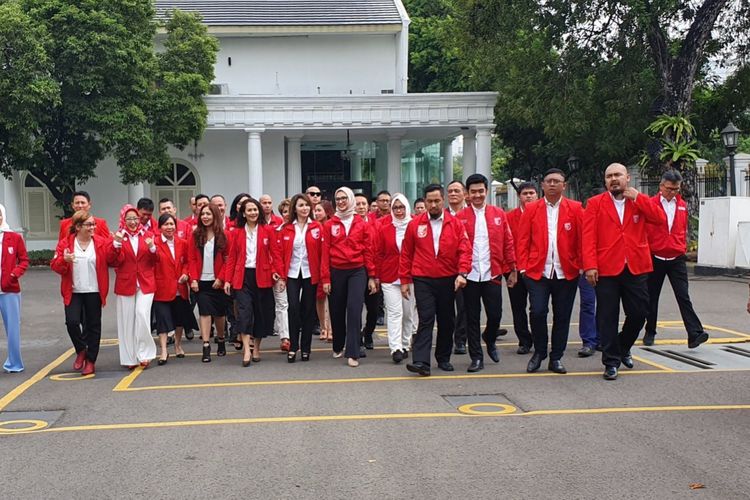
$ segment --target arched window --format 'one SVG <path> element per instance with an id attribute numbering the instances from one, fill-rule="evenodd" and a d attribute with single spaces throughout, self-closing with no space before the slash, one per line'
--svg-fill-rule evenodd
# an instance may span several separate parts
<path id="1" fill-rule="evenodd" d="M 182 160 L 174 160 L 171 165 L 171 171 L 153 185 L 151 191 L 156 205 L 161 198 L 168 198 L 173 200 L 176 205 L 177 213 L 180 218 L 185 218 L 191 214 L 190 198 L 198 193 L 199 188 L 197 174 L 194 169 Z"/>
<path id="2" fill-rule="evenodd" d="M 23 223 L 29 239 L 56 239 L 59 231 L 59 222 L 63 215 L 62 209 L 55 204 L 55 199 L 47 187 L 31 174 L 26 172 L 23 178 Z"/>

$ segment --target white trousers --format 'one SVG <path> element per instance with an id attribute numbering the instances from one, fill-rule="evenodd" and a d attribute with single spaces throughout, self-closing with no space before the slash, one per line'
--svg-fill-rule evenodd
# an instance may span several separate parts
<path id="1" fill-rule="evenodd" d="M 117 325 L 119 345 L 120 364 L 126 366 L 137 365 L 141 362 L 154 360 L 156 356 L 156 346 L 151 334 L 150 315 L 154 294 L 143 294 L 139 287 L 134 296 L 125 296 L 117 295 Z"/>
<path id="2" fill-rule="evenodd" d="M 280 339 L 289 339 L 288 308 L 288 299 L 286 290 L 280 292 L 278 282 L 274 284 L 273 288 L 275 304 L 275 311 L 274 332 L 277 333 Z"/>
<path id="3" fill-rule="evenodd" d="M 417 324 L 416 320 L 417 316 L 413 285 L 410 285 L 410 298 L 407 300 L 402 297 L 400 284 L 386 283 L 381 283 L 384 298 L 385 314 L 387 327 L 389 346 L 391 353 L 400 350 L 408 351 L 410 348 L 412 336 L 415 332 Z"/>

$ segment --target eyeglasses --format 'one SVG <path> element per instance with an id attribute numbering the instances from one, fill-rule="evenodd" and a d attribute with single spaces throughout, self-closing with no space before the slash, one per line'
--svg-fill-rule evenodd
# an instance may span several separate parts
<path id="1" fill-rule="evenodd" d="M 394 206 L 391 208 L 395 211 L 398 211 L 405 210 L 405 207 L 403 206 Z"/>
<path id="2" fill-rule="evenodd" d="M 663 185 L 661 186 L 665 191 L 670 192 L 678 192 L 680 191 L 680 187 L 671 187 Z"/>
<path id="3" fill-rule="evenodd" d="M 82 226 L 88 228 L 92 228 L 96 226 L 96 223 L 83 223 Z"/>
<path id="4" fill-rule="evenodd" d="M 322 195 L 322 193 L 320 192 L 313 192 L 312 191 L 305 193 L 309 196 L 314 196 L 318 197 Z"/>
<path id="5" fill-rule="evenodd" d="M 340 202 L 344 201 L 348 201 L 348 197 L 336 197 L 335 200 L 337 203 Z"/>
<path id="6" fill-rule="evenodd" d="M 140 219 L 137 217 L 129 217 L 125 218 L 126 223 L 127 222 L 132 222 L 137 221 Z"/>
<path id="7" fill-rule="evenodd" d="M 543 182 L 546 184 L 553 185 L 562 184 L 566 181 L 562 180 L 556 179 L 545 179 Z"/>

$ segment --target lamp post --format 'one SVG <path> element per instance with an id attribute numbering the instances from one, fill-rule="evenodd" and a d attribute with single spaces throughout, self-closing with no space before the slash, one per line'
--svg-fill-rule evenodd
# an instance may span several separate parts
<path id="1" fill-rule="evenodd" d="M 580 193 L 579 178 L 577 174 L 580 165 L 580 161 L 578 157 L 571 155 L 567 160 L 568 170 L 569 168 L 569 175 L 574 176 L 575 182 L 575 193 L 576 199 L 580 201 Z"/>
<path id="2" fill-rule="evenodd" d="M 722 140 L 729 156 L 730 182 L 730 196 L 736 196 L 735 166 L 734 159 L 735 154 L 738 144 L 740 130 L 737 128 L 730 122 L 721 132 Z"/>

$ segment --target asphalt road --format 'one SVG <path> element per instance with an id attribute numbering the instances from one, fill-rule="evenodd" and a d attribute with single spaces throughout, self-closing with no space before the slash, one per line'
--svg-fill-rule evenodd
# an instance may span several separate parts
<path id="1" fill-rule="evenodd" d="M 612 383 L 602 380 L 600 358 L 577 359 L 577 325 L 573 325 L 564 362 L 570 374 L 561 377 L 543 370 L 530 376 L 524 372 L 528 357 L 515 354 L 513 333 L 502 339 L 500 364 L 485 359 L 486 369 L 478 375 L 467 374 L 468 356 L 454 356 L 455 373 L 434 371 L 429 379 L 415 377 L 391 362 L 383 336 L 357 369 L 347 367 L 344 360 L 331 358 L 329 345 L 314 340 L 311 362 L 287 364 L 275 337 L 264 344 L 263 362 L 242 369 L 237 353 L 202 365 L 197 339 L 185 346 L 192 356 L 132 373 L 121 367 L 113 341 L 102 347 L 95 378 L 87 380 L 53 380 L 71 371 L 70 343 L 65 331 L 58 279 L 50 271 L 33 269 L 24 278 L 22 342 L 26 371 L 21 374 L 0 374 L 0 470 L 2 498 L 341 498 L 680 498 L 750 499 L 750 358 L 717 351 L 726 347 L 750 350 L 750 315 L 746 313 L 747 282 L 719 278 L 691 280 L 691 292 L 697 311 L 715 342 L 688 353 L 700 359 L 729 358 L 735 364 L 698 368 L 635 348 L 636 366 Z M 668 286 L 664 287 L 658 348 L 686 354 L 677 308 Z M 104 338 L 116 338 L 113 295 L 104 315 Z"/>

